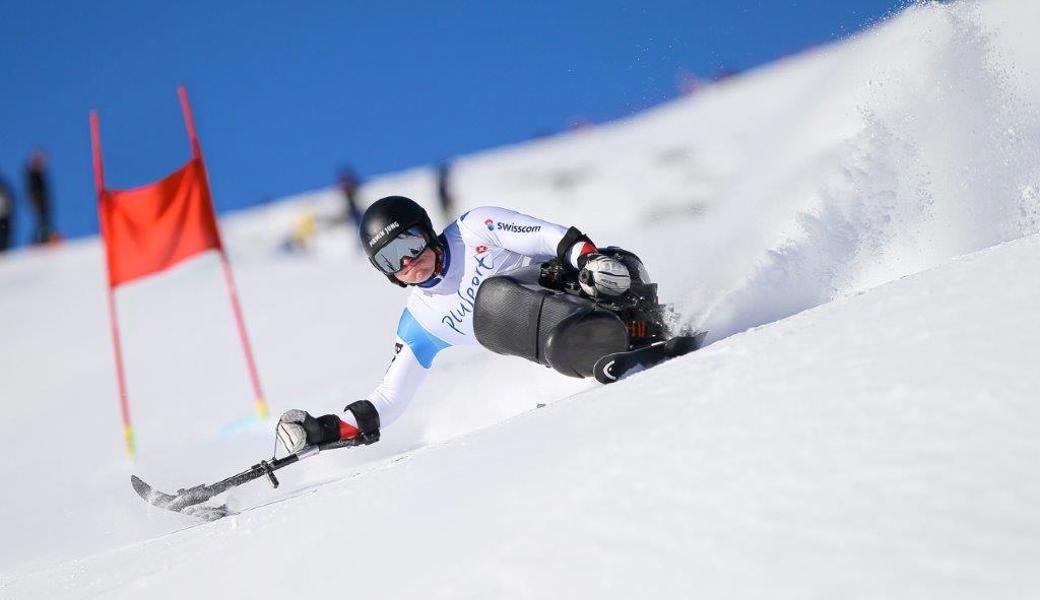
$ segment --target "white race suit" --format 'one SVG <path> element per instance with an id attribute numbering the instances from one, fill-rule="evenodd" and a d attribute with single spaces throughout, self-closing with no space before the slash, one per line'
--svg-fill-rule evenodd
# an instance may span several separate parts
<path id="1" fill-rule="evenodd" d="M 366 398 L 378 410 L 380 426 L 385 427 L 397 419 L 408 406 L 439 352 L 451 346 L 478 343 L 474 336 L 473 315 L 477 290 L 487 278 L 557 257 L 560 245 L 569 228 L 500 207 L 481 207 L 466 212 L 440 234 L 443 253 L 441 268 L 434 278 L 413 288 L 399 322 L 395 342 L 395 355 L 382 381 Z M 578 255 L 593 249 L 583 236 L 570 249 L 564 249 L 565 258 L 573 266 Z M 343 417 L 353 421 L 349 410 Z"/>

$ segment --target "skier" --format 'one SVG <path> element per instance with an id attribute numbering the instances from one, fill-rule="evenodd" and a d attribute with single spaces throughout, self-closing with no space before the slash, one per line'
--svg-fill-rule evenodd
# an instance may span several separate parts
<path id="1" fill-rule="evenodd" d="M 599 251 L 589 238 L 574 227 L 569 228 L 503 208 L 483 207 L 466 212 L 437 236 L 425 210 L 415 202 L 399 195 L 380 199 L 367 209 L 360 222 L 360 239 L 372 265 L 393 284 L 413 288 L 398 325 L 394 355 L 381 383 L 365 398 L 347 406 L 342 417 L 331 414 L 316 418 L 297 408 L 282 414 L 276 429 L 279 447 L 288 455 L 310 446 L 348 440 L 367 445 L 379 440 L 380 430 L 400 417 L 429 370 L 435 355 L 448 346 L 479 343 L 474 334 L 475 301 L 479 287 L 491 277 L 516 272 L 531 264 L 554 259 L 569 273 L 578 273 L 581 288 L 588 297 L 610 298 L 624 295 L 638 278 L 623 261 Z"/>
<path id="2" fill-rule="evenodd" d="M 523 357 L 574 377 L 594 377 L 604 384 L 698 348 L 706 332 L 691 332 L 680 326 L 679 335 L 671 335 L 665 324 L 668 308 L 657 303 L 656 288 L 637 256 L 618 247 L 598 247 L 580 231 L 499 207 L 482 207 L 466 212 L 437 236 L 426 211 L 408 197 L 390 196 L 377 201 L 362 215 L 359 238 L 372 265 L 393 284 L 413 288 L 398 325 L 394 355 L 381 383 L 364 399 L 348 405 L 341 416 L 330 414 L 315 418 L 299 408 L 283 413 L 276 427 L 277 448 L 283 454 L 210 485 L 199 485 L 166 495 L 133 475 L 130 482 L 139 496 L 157 507 L 213 520 L 229 514 L 227 505 L 211 506 L 206 501 L 240 484 L 266 476 L 275 488 L 278 484 L 275 471 L 325 449 L 370 444 L 380 440 L 380 430 L 399 418 L 424 379 L 436 354 L 448 346 L 477 343 L 496 353 Z"/>
<path id="3" fill-rule="evenodd" d="M 52 226 L 52 207 L 47 170 L 48 166 L 46 156 L 42 150 L 37 149 L 31 154 L 25 170 L 26 184 L 26 189 L 37 218 L 37 223 L 33 235 L 33 244 L 44 244 L 56 242 L 61 238 Z"/>

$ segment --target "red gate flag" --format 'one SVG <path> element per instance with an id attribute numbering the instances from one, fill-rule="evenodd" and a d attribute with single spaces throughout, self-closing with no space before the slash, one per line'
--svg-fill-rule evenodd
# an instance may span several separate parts
<path id="1" fill-rule="evenodd" d="M 181 168 L 158 182 L 129 190 L 110 190 L 105 187 L 98 115 L 92 110 L 90 120 L 95 181 L 102 238 L 105 246 L 108 275 L 108 301 L 123 429 L 127 452 L 132 457 L 135 452 L 115 299 L 115 287 L 164 270 L 192 256 L 211 249 L 218 251 L 231 305 L 254 392 L 255 404 L 260 418 L 267 418 L 267 410 L 227 255 L 223 247 L 214 210 L 201 148 L 196 133 L 186 90 L 180 85 L 178 91 L 193 157 Z"/>
<path id="2" fill-rule="evenodd" d="M 129 190 L 102 190 L 99 202 L 99 211 L 104 242 L 107 248 L 107 262 L 110 288 L 166 269 L 189 257 L 210 249 L 223 249 L 201 160 L 195 157 L 183 167 L 156 183 Z"/>

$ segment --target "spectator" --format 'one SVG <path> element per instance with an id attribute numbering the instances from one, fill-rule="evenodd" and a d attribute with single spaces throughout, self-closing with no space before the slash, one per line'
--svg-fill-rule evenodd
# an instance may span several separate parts
<path id="1" fill-rule="evenodd" d="M 454 198 L 451 189 L 451 162 L 445 161 L 438 167 L 437 185 L 438 187 L 437 192 L 443 215 L 445 220 L 449 222 L 452 220 L 452 215 L 456 214 L 454 208 Z"/>
<path id="2" fill-rule="evenodd" d="M 37 149 L 30 156 L 26 171 L 26 187 L 30 202 L 36 215 L 37 221 L 33 236 L 33 243 L 42 244 L 54 241 L 57 237 L 51 222 L 51 206 L 47 173 L 47 159 L 42 150 Z"/>
<path id="3" fill-rule="evenodd" d="M 14 197 L 13 191 L 0 172 L 0 253 L 8 250 L 11 246 L 11 238 L 13 225 Z"/>
<path id="4" fill-rule="evenodd" d="M 361 213 L 358 207 L 358 200 L 357 196 L 361 183 L 359 178 L 351 166 L 345 166 L 340 171 L 338 183 L 340 189 L 344 197 L 345 203 L 345 208 L 344 221 L 348 223 L 353 223 L 356 228 L 360 221 Z"/>

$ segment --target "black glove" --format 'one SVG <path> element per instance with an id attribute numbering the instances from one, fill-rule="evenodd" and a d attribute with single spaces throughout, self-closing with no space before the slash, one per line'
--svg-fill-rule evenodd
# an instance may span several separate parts
<path id="1" fill-rule="evenodd" d="M 340 440 L 340 419 L 334 415 L 326 415 L 317 419 L 304 410 L 292 409 L 282 414 L 276 427 L 276 431 L 279 448 L 287 455 L 298 452 L 308 445 L 315 445 L 333 442 Z"/>

